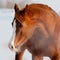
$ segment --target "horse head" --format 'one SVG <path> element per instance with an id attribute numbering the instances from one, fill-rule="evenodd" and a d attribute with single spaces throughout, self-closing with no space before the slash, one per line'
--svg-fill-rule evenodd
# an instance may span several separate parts
<path id="1" fill-rule="evenodd" d="M 25 9 L 21 10 L 19 10 L 19 8 L 17 4 L 15 4 L 14 8 L 15 12 L 15 16 L 12 23 L 13 31 L 13 35 L 9 44 L 10 49 L 11 49 L 17 52 L 20 51 L 21 47 L 22 45 L 23 47 L 23 44 L 27 42 L 27 40 L 31 37 L 34 30 L 33 26 L 34 26 L 31 20 L 30 21 L 30 17 L 29 19 L 25 12 L 27 11 Z M 26 7 L 27 7 L 27 6 L 26 5 Z"/>

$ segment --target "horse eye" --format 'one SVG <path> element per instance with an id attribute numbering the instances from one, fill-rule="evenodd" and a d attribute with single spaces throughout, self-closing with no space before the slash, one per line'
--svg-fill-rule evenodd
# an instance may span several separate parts
<path id="1" fill-rule="evenodd" d="M 19 26 L 22 27 L 22 24 L 20 22 Z"/>
<path id="2" fill-rule="evenodd" d="M 22 27 L 22 24 L 20 22 L 19 23 L 17 19 L 16 21 L 16 26 L 18 27 Z"/>

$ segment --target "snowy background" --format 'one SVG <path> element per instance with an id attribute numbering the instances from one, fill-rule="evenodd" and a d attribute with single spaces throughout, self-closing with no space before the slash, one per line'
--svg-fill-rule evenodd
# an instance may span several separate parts
<path id="1" fill-rule="evenodd" d="M 18 3 L 20 7 L 21 8 L 25 6 L 27 4 L 36 3 L 40 3 L 47 4 L 52 7 L 52 8 L 58 12 L 60 12 L 60 0 L 0 0 L 0 8 L 13 8 L 15 3 Z"/>
<path id="2" fill-rule="evenodd" d="M 0 9 L 0 60 L 14 60 L 15 57 L 15 53 L 13 52 L 8 48 L 8 43 L 9 43 L 12 34 L 12 26 L 11 26 L 11 23 L 14 17 L 14 10 L 13 9 L 4 9 L 4 8 Z M 44 4 L 47 4 L 50 6 L 59 14 L 60 11 L 59 5 L 60 6 L 60 0 L 49 0 L 47 1 L 47 0 L 28 0 L 28 1 L 24 0 L 24 3 L 23 3 L 25 5 L 27 3 L 35 2 L 35 3 L 37 2 L 37 3 L 44 3 Z M 25 54 L 24 53 L 23 60 L 32 60 L 32 55 L 26 49 Z M 7 0 L 0 0 L 0 1 L 3 1 L 4 2 L 2 5 L 4 5 L 5 6 L 4 3 L 7 4 L 5 3 Z M 50 60 L 48 57 L 44 57 L 44 60 Z M 16 1 L 14 0 L 16 2 L 16 1 L 19 1 L 19 0 L 16 0 Z M 22 0 L 20 0 L 22 2 Z M 21 5 L 23 4 L 21 3 Z M 9 0 L 12 1 L 12 0 Z M 5 2 L 4 1 L 5 1 Z M 1 2 L 0 2 L 1 3 Z"/>

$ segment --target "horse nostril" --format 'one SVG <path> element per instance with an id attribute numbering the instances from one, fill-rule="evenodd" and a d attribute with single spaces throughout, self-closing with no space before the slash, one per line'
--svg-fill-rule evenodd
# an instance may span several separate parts
<path id="1" fill-rule="evenodd" d="M 11 46 L 11 49 L 13 49 L 13 46 Z"/>
<path id="2" fill-rule="evenodd" d="M 13 50 L 13 46 L 11 44 L 10 49 Z"/>
<path id="3" fill-rule="evenodd" d="M 13 50 L 13 46 L 10 44 L 8 45 L 11 50 Z"/>

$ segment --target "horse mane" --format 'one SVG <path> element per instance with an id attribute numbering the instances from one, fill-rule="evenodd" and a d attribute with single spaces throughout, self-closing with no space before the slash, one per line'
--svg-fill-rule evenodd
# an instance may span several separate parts
<path id="1" fill-rule="evenodd" d="M 40 23 L 39 22 L 43 23 L 44 27 L 46 27 L 46 30 L 47 28 L 50 32 L 51 30 L 50 34 L 51 32 L 56 31 L 54 30 L 58 27 L 56 27 L 57 23 L 59 20 L 60 19 L 56 17 L 60 17 L 58 15 L 53 9 L 46 5 L 40 4 L 29 4 L 31 5 L 26 5 L 26 7 L 18 11 L 18 13 L 16 13 L 16 16 L 17 20 L 21 21 L 19 20 L 20 18 L 22 23 L 23 19 L 24 21 L 27 16 L 31 21 L 36 21 L 36 23 Z M 26 20 L 28 20 L 27 18 Z M 42 14 L 42 12 L 43 12 L 43 13 Z M 39 15 L 39 16 L 38 17 L 38 15 Z M 22 16 L 23 16 L 23 17 L 22 18 Z M 37 22 L 37 20 L 38 20 L 38 21 Z M 51 27 L 50 28 L 50 26 L 51 26 Z"/>

